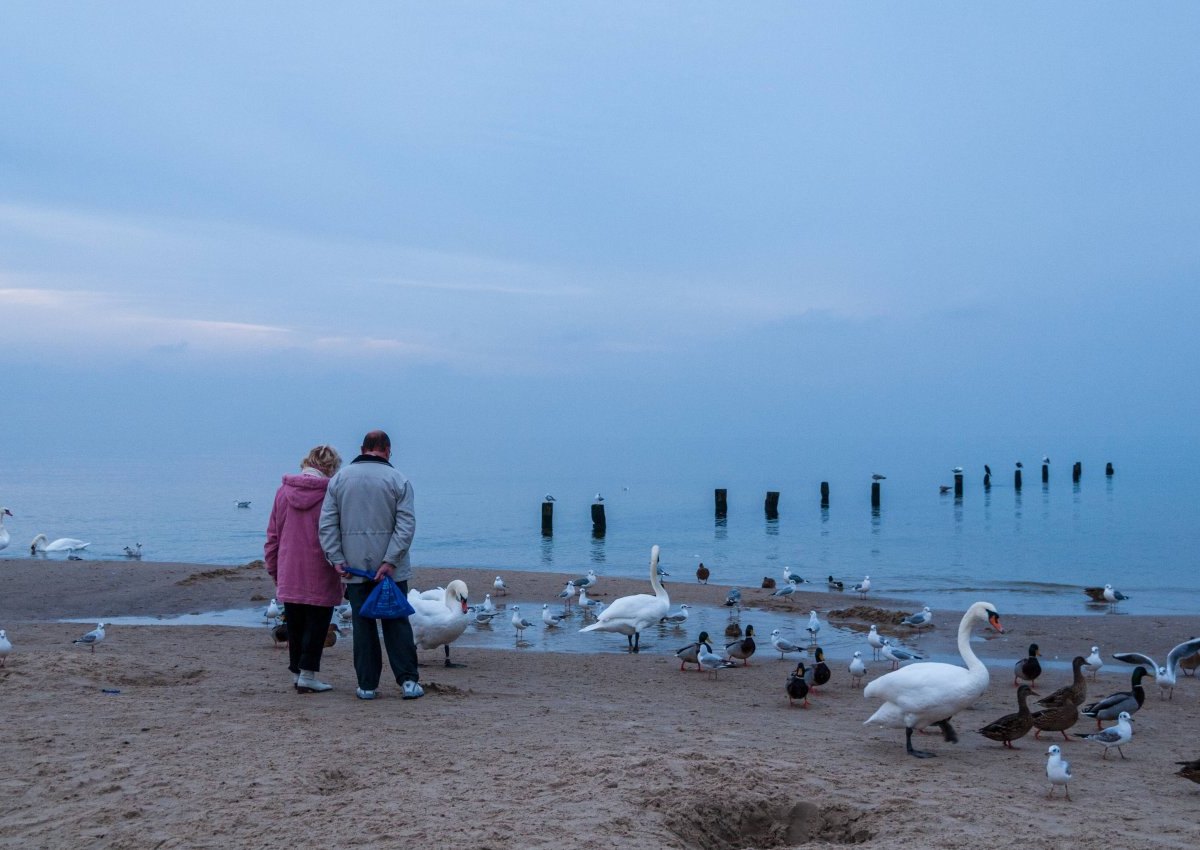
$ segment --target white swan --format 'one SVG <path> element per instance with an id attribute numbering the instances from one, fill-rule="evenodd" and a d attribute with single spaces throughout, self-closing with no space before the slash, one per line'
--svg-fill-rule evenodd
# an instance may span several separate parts
<path id="1" fill-rule="evenodd" d="M 58 552 L 65 551 L 71 553 L 87 548 L 91 543 L 74 538 L 59 538 L 51 542 L 47 542 L 46 534 L 38 534 L 32 541 L 30 549 L 32 554 L 39 552 Z"/>
<path id="2" fill-rule="evenodd" d="M 976 622 L 985 622 L 1000 633 L 1004 633 L 998 614 L 990 603 L 980 601 L 972 605 L 963 616 L 958 631 L 958 650 L 967 668 L 939 662 L 919 662 L 887 674 L 867 684 L 863 692 L 867 699 L 883 699 L 883 705 L 864 723 L 904 728 L 906 732 L 906 750 L 910 755 L 925 758 L 936 754 L 914 750 L 910 739 L 914 730 L 935 724 L 941 728 L 945 741 L 956 742 L 957 737 L 949 721 L 958 712 L 972 705 L 987 689 L 989 676 L 986 666 L 979 660 L 970 647 L 971 629 Z"/>
<path id="3" fill-rule="evenodd" d="M 639 652 L 641 631 L 659 622 L 670 610 L 670 598 L 661 583 L 658 572 L 659 546 L 654 544 L 651 551 L 649 573 L 654 595 L 642 594 L 620 597 L 612 601 L 599 615 L 596 622 L 581 629 L 580 632 L 597 631 L 611 631 L 626 635 L 630 652 Z"/>
<path id="4" fill-rule="evenodd" d="M 407 598 L 414 611 L 409 617 L 416 645 L 423 649 L 433 649 L 442 645 L 445 654 L 444 665 L 448 667 L 460 667 L 464 666 L 450 661 L 450 644 L 464 632 L 469 622 L 468 613 L 468 588 L 464 582 L 456 579 L 449 582 L 445 589 L 436 595 L 437 599 L 429 598 L 430 592 L 421 593 L 414 589 L 409 590 Z"/>
<path id="5" fill-rule="evenodd" d="M 8 546 L 11 538 L 9 532 L 4 526 L 4 517 L 13 515 L 7 507 L 0 507 L 0 551 Z"/>

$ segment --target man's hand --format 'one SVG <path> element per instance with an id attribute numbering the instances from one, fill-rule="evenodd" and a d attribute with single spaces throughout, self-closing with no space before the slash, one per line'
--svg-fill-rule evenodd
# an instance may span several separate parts
<path id="1" fill-rule="evenodd" d="M 345 564 L 334 564 L 333 567 L 336 572 L 340 575 L 346 575 Z"/>
<path id="2" fill-rule="evenodd" d="M 388 562 L 383 562 L 378 569 L 374 579 L 376 581 L 380 581 L 385 576 L 392 576 L 394 573 L 394 565 Z"/>

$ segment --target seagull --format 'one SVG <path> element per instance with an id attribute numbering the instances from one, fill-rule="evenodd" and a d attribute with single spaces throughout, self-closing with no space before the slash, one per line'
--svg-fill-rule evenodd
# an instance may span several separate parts
<path id="1" fill-rule="evenodd" d="M 481 610 L 476 610 L 474 613 L 474 621 L 476 625 L 490 625 L 491 621 L 498 615 L 498 612 L 488 612 Z"/>
<path id="2" fill-rule="evenodd" d="M 105 623 L 99 623 L 95 629 L 78 638 L 73 641 L 74 644 L 88 645 L 93 653 L 96 644 L 105 639 Z"/>
<path id="3" fill-rule="evenodd" d="M 710 672 L 715 680 L 718 669 L 733 668 L 735 665 L 731 662 L 712 652 L 707 643 L 701 642 L 698 648 L 697 657 L 697 662 L 700 669 Z"/>
<path id="4" fill-rule="evenodd" d="M 548 493 L 544 497 L 544 502 L 555 502 L 556 500 L 554 496 Z"/>
<path id="5" fill-rule="evenodd" d="M 942 495 L 950 492 L 952 488 L 950 485 L 939 485 L 939 491 Z"/>
<path id="6" fill-rule="evenodd" d="M 688 619 L 688 610 L 691 606 L 685 603 L 680 605 L 680 611 L 668 614 L 659 621 L 673 625 L 681 625 Z"/>
<path id="7" fill-rule="evenodd" d="M 1180 660 L 1200 650 L 1200 638 L 1193 638 L 1176 646 L 1168 653 L 1166 664 L 1161 666 L 1156 663 L 1152 657 L 1142 653 L 1114 653 L 1112 657 L 1117 660 L 1127 663 L 1149 665 L 1155 672 L 1155 677 L 1160 689 L 1160 699 L 1165 697 L 1173 700 L 1173 692 Z"/>
<path id="8" fill-rule="evenodd" d="M 344 623 L 351 620 L 353 615 L 352 608 L 349 602 L 345 602 L 340 605 L 336 606 L 334 610 L 339 620 Z"/>
<path id="9" fill-rule="evenodd" d="M 848 666 L 848 670 L 852 678 L 852 686 L 861 686 L 861 681 L 867 672 L 867 668 L 863 660 L 861 651 L 855 651 L 853 657 Z"/>
<path id="10" fill-rule="evenodd" d="M 264 615 L 266 619 L 276 621 L 282 616 L 283 610 L 278 603 L 276 598 L 272 598 L 265 610 Z"/>
<path id="11" fill-rule="evenodd" d="M 1119 591 L 1115 590 L 1110 584 L 1106 584 L 1104 590 L 1103 597 L 1105 601 L 1109 603 L 1110 610 L 1115 610 L 1116 604 L 1121 601 L 1129 599 L 1129 597 Z"/>
<path id="12" fill-rule="evenodd" d="M 810 641 L 815 643 L 817 635 L 820 630 L 822 625 L 815 610 L 811 610 L 809 621 L 805 629 L 810 634 Z"/>
<path id="13" fill-rule="evenodd" d="M 1122 759 L 1126 759 L 1120 746 L 1131 741 L 1133 734 L 1132 724 L 1133 720 L 1129 712 L 1122 711 L 1118 717 L 1117 725 L 1094 733 L 1073 733 L 1078 737 L 1099 743 L 1104 747 L 1104 756 L 1106 760 L 1109 748 L 1116 747 Z"/>
<path id="14" fill-rule="evenodd" d="M 723 604 L 726 607 L 732 608 L 736 607 L 740 609 L 741 601 L 741 592 L 739 588 L 734 588 L 729 591 Z"/>
<path id="15" fill-rule="evenodd" d="M 1048 748 L 1047 754 L 1046 775 L 1051 784 L 1050 791 L 1046 798 L 1052 797 L 1056 786 L 1063 786 L 1067 800 L 1071 800 L 1068 785 L 1072 777 L 1069 763 L 1061 757 L 1061 750 L 1057 745 L 1053 745 Z"/>
<path id="16" fill-rule="evenodd" d="M 493 583 L 494 589 L 498 596 L 502 594 L 507 595 L 507 587 L 501 576 L 497 575 Z"/>
<path id="17" fill-rule="evenodd" d="M 575 579 L 570 582 L 574 587 L 581 588 L 586 588 L 591 587 L 597 583 L 598 578 L 594 570 L 595 569 L 590 569 L 586 576 Z"/>
<path id="18" fill-rule="evenodd" d="M 699 583 L 706 584 L 710 575 L 710 570 L 701 562 L 697 568 L 696 575 Z"/>
<path id="19" fill-rule="evenodd" d="M 535 625 L 523 617 L 519 613 L 519 606 L 513 606 L 513 612 L 511 618 L 511 622 L 516 631 L 518 641 L 522 638 L 524 630 Z"/>
<path id="20" fill-rule="evenodd" d="M 553 628 L 559 626 L 564 619 L 566 619 L 566 614 L 552 614 L 549 609 L 549 604 L 543 604 L 542 609 L 542 618 L 547 628 Z"/>
<path id="21" fill-rule="evenodd" d="M 789 568 L 785 567 L 783 572 L 785 581 L 794 582 L 797 584 L 807 583 L 805 579 L 799 575 L 792 572 Z"/>
<path id="22" fill-rule="evenodd" d="M 1042 463 L 1045 464 L 1049 464 L 1050 462 L 1050 458 L 1046 455 L 1045 454 L 1042 458 Z"/>
<path id="23" fill-rule="evenodd" d="M 886 476 L 879 474 L 872 474 L 872 480 L 877 481 L 886 480 Z"/>
<path id="24" fill-rule="evenodd" d="M 779 629 L 774 629 L 771 634 L 771 642 L 775 649 L 781 653 L 781 659 L 782 661 L 786 653 L 802 651 L 803 648 L 783 637 Z"/>
<path id="25" fill-rule="evenodd" d="M 699 659 L 699 652 L 702 645 L 707 646 L 710 653 L 711 651 L 711 646 L 708 642 L 709 636 L 706 631 L 701 631 L 697 641 L 675 651 L 675 656 L 681 660 L 680 672 L 684 670 L 686 663 L 693 663 L 697 665 L 697 671 L 701 670 Z"/>
<path id="26" fill-rule="evenodd" d="M 895 670 L 899 668 L 902 663 L 909 661 L 924 661 L 924 656 L 900 646 L 892 644 L 888 639 L 883 640 L 882 655 L 892 662 L 892 669 Z"/>
<path id="27" fill-rule="evenodd" d="M 855 585 L 852 589 L 855 592 L 859 593 L 861 598 L 865 598 L 866 594 L 870 591 L 871 585 L 870 576 L 865 576 L 862 582 Z"/>
<path id="28" fill-rule="evenodd" d="M 124 553 L 128 558 L 140 560 L 142 556 L 142 545 L 139 541 L 134 547 L 124 546 Z"/>
<path id="29" fill-rule="evenodd" d="M 6 659 L 11 652 L 13 647 L 11 642 L 8 638 L 5 630 L 0 629 L 0 667 L 4 667 Z"/>
<path id="30" fill-rule="evenodd" d="M 955 466 L 952 470 L 952 473 L 956 475 L 963 473 L 963 467 L 959 466 Z"/>
<path id="31" fill-rule="evenodd" d="M 880 650 L 884 647 L 885 639 L 878 633 L 876 625 L 872 625 L 867 636 L 867 640 L 873 650 L 873 660 L 879 660 L 880 656 Z"/>
<path id="32" fill-rule="evenodd" d="M 776 590 L 772 594 L 772 596 L 785 597 L 789 597 L 797 591 L 797 583 L 793 580 L 789 580 L 786 585 Z"/>
<path id="33" fill-rule="evenodd" d="M 1020 461 L 1015 462 L 1016 469 L 1023 469 L 1023 463 Z"/>
<path id="34" fill-rule="evenodd" d="M 564 590 L 559 593 L 559 598 L 563 600 L 568 610 L 576 593 L 576 588 L 573 582 L 568 580 L 564 589 Z"/>
<path id="35" fill-rule="evenodd" d="M 932 613 L 929 606 L 925 606 L 922 611 L 914 613 L 909 616 L 902 619 L 900 624 L 909 626 L 917 629 L 919 634 L 921 629 L 928 626 L 932 626 Z"/>
<path id="36" fill-rule="evenodd" d="M 601 493 L 597 492 L 595 495 L 594 500 L 597 503 L 601 503 L 605 500 Z"/>
<path id="37" fill-rule="evenodd" d="M 250 508 L 251 500 L 235 500 L 235 506 L 238 508 Z"/>
<path id="38" fill-rule="evenodd" d="M 1086 663 L 1092 673 L 1093 680 L 1095 680 L 1098 672 L 1104 663 L 1100 654 L 1098 646 L 1091 646 L 1091 653 L 1086 659 Z"/>

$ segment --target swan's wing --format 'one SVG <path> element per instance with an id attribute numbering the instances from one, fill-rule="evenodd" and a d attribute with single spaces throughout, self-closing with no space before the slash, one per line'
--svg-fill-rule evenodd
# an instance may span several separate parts
<path id="1" fill-rule="evenodd" d="M 1168 655 L 1167 660 L 1166 668 L 1169 672 L 1173 672 L 1181 660 L 1200 650 L 1200 637 L 1194 637 L 1173 648 Z"/>
<path id="2" fill-rule="evenodd" d="M 1117 660 L 1125 663 L 1145 665 L 1154 670 L 1158 670 L 1158 665 L 1151 657 L 1142 653 L 1130 652 L 1124 653 L 1113 653 L 1112 657 Z M 1200 641 L 1196 644 L 1200 647 Z"/>

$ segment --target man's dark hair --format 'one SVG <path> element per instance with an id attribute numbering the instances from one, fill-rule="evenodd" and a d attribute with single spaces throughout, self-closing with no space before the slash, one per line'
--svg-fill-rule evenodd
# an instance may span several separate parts
<path id="1" fill-rule="evenodd" d="M 362 450 L 364 453 L 389 450 L 391 445 L 389 436 L 383 430 L 377 430 L 369 432 L 363 439 Z"/>

